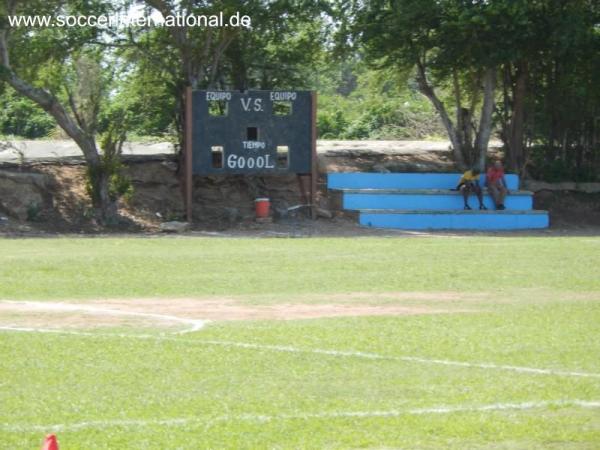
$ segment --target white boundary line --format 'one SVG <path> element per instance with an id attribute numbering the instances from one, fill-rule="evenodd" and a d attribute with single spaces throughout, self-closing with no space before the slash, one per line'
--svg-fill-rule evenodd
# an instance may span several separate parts
<path id="1" fill-rule="evenodd" d="M 72 311 L 85 312 L 102 315 L 123 316 L 128 316 L 152 318 L 161 320 L 181 323 L 189 325 L 189 329 L 173 333 L 174 334 L 184 334 L 194 332 L 202 329 L 208 320 L 191 319 L 153 313 L 144 313 L 114 309 L 100 308 L 77 304 L 42 302 L 18 301 L 1 300 L 0 303 L 28 306 L 33 309 L 48 311 L 58 311 L 65 312 Z"/>
<path id="2" fill-rule="evenodd" d="M 302 349 L 290 346 L 268 345 L 221 341 L 214 341 L 200 340 L 196 341 L 186 340 L 186 342 L 197 342 L 209 344 L 260 350 L 267 350 L 296 353 L 309 353 L 348 357 L 355 357 L 376 360 L 391 360 L 429 364 L 465 367 L 487 369 L 502 370 L 544 375 L 551 375 L 573 377 L 583 377 L 600 378 L 600 373 L 591 373 L 587 372 L 546 369 L 488 363 L 476 363 L 457 361 L 407 356 L 387 356 L 378 354 L 353 351 L 342 351 L 318 349 Z"/>
<path id="3" fill-rule="evenodd" d="M 30 332 L 105 338 L 125 338 L 155 340 L 198 345 L 209 345 L 257 350 L 262 350 L 291 353 L 306 354 L 315 354 L 342 357 L 351 357 L 363 359 L 411 362 L 432 365 L 440 365 L 473 368 L 508 371 L 538 375 L 546 375 L 566 377 L 600 378 L 600 373 L 595 373 L 576 371 L 549 369 L 487 363 L 457 361 L 409 356 L 389 356 L 373 353 L 354 351 L 344 351 L 321 349 L 304 349 L 291 346 L 277 345 L 270 345 L 228 341 L 193 339 L 185 339 L 161 335 L 109 333 L 99 333 L 37 328 L 4 326 L 0 326 L 0 331 L 25 332 Z"/>
<path id="4" fill-rule="evenodd" d="M 518 403 L 497 403 L 482 405 L 445 405 L 433 407 L 382 411 L 337 411 L 313 413 L 299 413 L 275 415 L 264 415 L 248 414 L 213 416 L 202 416 L 160 419 L 119 419 L 86 421 L 67 424 L 30 425 L 16 424 L 0 424 L 0 430 L 13 433 L 77 431 L 84 429 L 102 429 L 112 427 L 122 427 L 127 428 L 153 426 L 186 426 L 196 423 L 209 425 L 215 422 L 229 422 L 240 421 L 261 423 L 282 420 L 309 420 L 354 418 L 354 419 L 379 417 L 384 418 L 392 418 L 410 415 L 437 415 L 459 413 L 510 411 L 563 407 L 600 408 L 600 401 L 568 400 L 557 400 L 553 401 L 533 401 Z"/>

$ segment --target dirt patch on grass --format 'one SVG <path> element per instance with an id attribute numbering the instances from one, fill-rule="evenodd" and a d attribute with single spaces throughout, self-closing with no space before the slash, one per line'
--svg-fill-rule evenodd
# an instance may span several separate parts
<path id="1" fill-rule="evenodd" d="M 113 327 L 142 327 L 181 328 L 187 325 L 183 320 L 175 320 L 178 318 L 172 318 L 156 316 L 124 310 L 114 310 L 106 308 L 98 308 L 88 303 L 84 304 L 41 302 L 0 302 L 0 326 L 40 328 L 47 329 L 72 329 Z"/>
<path id="2" fill-rule="evenodd" d="M 176 331 L 183 328 L 181 323 L 175 322 L 152 320 L 147 318 L 118 316 L 112 315 L 102 315 L 86 313 L 58 312 L 39 312 L 6 310 L 0 307 L 0 326 L 23 328 L 30 328 L 55 330 L 70 330 L 100 328 L 167 328 Z"/>
<path id="3" fill-rule="evenodd" d="M 21 302 L 0 302 L 0 326 L 12 326 L 46 328 L 144 327 L 163 327 L 184 329 L 189 327 L 192 320 L 221 321 L 264 320 L 290 320 L 341 317 L 382 316 L 397 316 L 467 312 L 456 308 L 439 308 L 424 306 L 388 304 L 384 305 L 352 303 L 292 303 L 265 305 L 244 304 L 228 298 L 214 299 L 122 299 L 91 301 L 83 303 Z M 359 293 L 355 293 L 356 298 L 369 298 Z M 406 298 L 415 299 L 414 295 Z"/>
<path id="4" fill-rule="evenodd" d="M 376 305 L 361 304 L 321 303 L 313 304 L 293 303 L 266 305 L 254 305 L 242 304 L 230 299 L 197 300 L 193 299 L 174 299 L 170 300 L 154 299 L 147 299 L 143 300 L 112 300 L 93 304 L 98 307 L 102 305 L 112 308 L 132 310 L 143 312 L 150 311 L 161 314 L 219 321 L 234 320 L 288 320 L 348 316 L 370 316 L 432 314 L 454 312 L 447 309 L 438 309 L 422 306 Z"/>
<path id="5" fill-rule="evenodd" d="M 479 293 L 475 294 L 466 294 L 458 292 L 429 292 L 416 291 L 412 292 L 361 292 L 339 293 L 322 295 L 318 296 L 321 300 L 340 302 L 359 300 L 399 300 L 404 301 L 409 300 L 432 301 L 446 301 L 465 300 L 473 298 L 480 298 L 488 295 Z"/>

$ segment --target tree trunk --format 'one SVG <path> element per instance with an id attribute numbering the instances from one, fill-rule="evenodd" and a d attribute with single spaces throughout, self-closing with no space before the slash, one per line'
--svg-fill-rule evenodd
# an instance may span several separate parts
<path id="1" fill-rule="evenodd" d="M 459 143 L 462 157 L 466 159 L 468 165 L 468 156 L 465 152 L 469 150 L 465 146 L 467 132 L 469 124 L 465 124 L 465 119 L 469 120 L 464 113 L 462 106 L 462 101 L 460 87 L 457 70 L 455 68 L 452 73 L 453 77 L 453 87 L 456 106 L 455 114 L 456 124 L 455 128 L 456 138 Z"/>
<path id="2" fill-rule="evenodd" d="M 441 118 L 443 124 L 448 134 L 452 147 L 455 163 L 459 170 L 465 170 L 466 166 L 463 155 L 463 146 L 458 136 L 455 128 L 443 104 L 427 81 L 425 68 L 422 62 L 417 63 L 418 72 L 417 79 L 420 92 L 424 95 L 431 101 Z"/>
<path id="3" fill-rule="evenodd" d="M 508 165 L 510 170 L 520 173 L 523 168 L 524 162 L 524 143 L 525 121 L 525 103 L 527 91 L 528 69 L 528 63 L 525 61 L 518 61 L 516 68 L 516 78 L 513 88 L 513 105 L 512 116 L 509 124 L 508 137 L 508 147 L 509 151 L 508 158 Z"/>
<path id="4" fill-rule="evenodd" d="M 227 51 L 232 67 L 233 89 L 240 90 L 245 90 L 248 88 L 247 71 L 246 63 L 241 46 L 241 42 L 239 40 L 230 45 Z"/>
<path id="5" fill-rule="evenodd" d="M 104 168 L 100 160 L 98 163 L 88 163 L 87 168 L 88 178 L 90 183 L 91 191 L 92 205 L 96 213 L 97 218 L 104 224 L 110 225 L 114 224 L 117 218 L 117 206 L 115 201 L 110 198 L 110 176 Z"/>
<path id="6" fill-rule="evenodd" d="M 485 168 L 488 146 L 492 130 L 492 118 L 495 106 L 496 68 L 491 68 L 486 70 L 484 77 L 484 96 L 478 130 L 475 142 L 475 149 L 478 155 L 478 164 L 481 171 L 483 172 Z"/>

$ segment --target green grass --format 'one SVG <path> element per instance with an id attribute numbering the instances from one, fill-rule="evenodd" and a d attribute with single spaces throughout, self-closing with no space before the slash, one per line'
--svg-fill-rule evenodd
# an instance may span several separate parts
<path id="1" fill-rule="evenodd" d="M 600 240 L 589 238 L 522 238 L 340 239 L 195 239 L 191 238 L 139 239 L 44 239 L 0 241 L 0 298 L 39 299 L 126 297 L 164 297 L 183 296 L 273 294 L 282 296 L 309 293 L 412 291 L 481 291 L 527 288 L 572 291 L 600 291 L 600 277 L 595 269 L 600 266 Z"/>
<path id="2" fill-rule="evenodd" d="M 389 448 L 595 449 L 600 447 L 600 409 L 571 406 L 542 406 L 535 409 L 414 414 L 380 417 L 314 417 L 341 412 L 405 411 L 417 408 L 478 406 L 491 404 L 570 400 L 600 401 L 600 379 L 436 364 L 403 360 L 406 356 L 478 363 L 489 363 L 600 374 L 600 239 L 596 238 L 484 238 L 316 239 L 37 239 L 0 241 L 0 299 L 89 300 L 104 298 L 195 297 L 232 296 L 242 303 L 327 303 L 327 295 L 357 292 L 374 293 L 366 298 L 348 297 L 347 302 L 444 307 L 456 311 L 450 314 L 273 321 L 217 322 L 196 333 L 161 339 L 162 330 L 143 330 L 157 338 L 143 338 L 137 328 L 90 330 L 91 336 L 6 332 L 0 330 L 0 449 L 38 448 L 48 428 L 35 425 L 65 424 L 58 432 L 61 449 L 284 448 Z M 465 296 L 454 300 L 393 297 L 393 292 L 454 292 Z M 215 341 L 294 347 L 307 352 L 216 345 Z M 389 358 L 381 359 L 314 353 L 314 349 L 375 353 Z M 181 423 L 157 422 L 177 418 L 186 419 Z"/>

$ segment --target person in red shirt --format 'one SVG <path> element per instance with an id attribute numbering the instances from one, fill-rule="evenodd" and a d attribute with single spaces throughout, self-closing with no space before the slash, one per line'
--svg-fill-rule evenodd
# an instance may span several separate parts
<path id="1" fill-rule="evenodd" d="M 494 164 L 488 168 L 486 175 L 486 185 L 490 194 L 491 195 L 498 210 L 505 210 L 504 201 L 509 192 L 505 178 L 504 169 L 501 161 L 494 161 Z"/>

